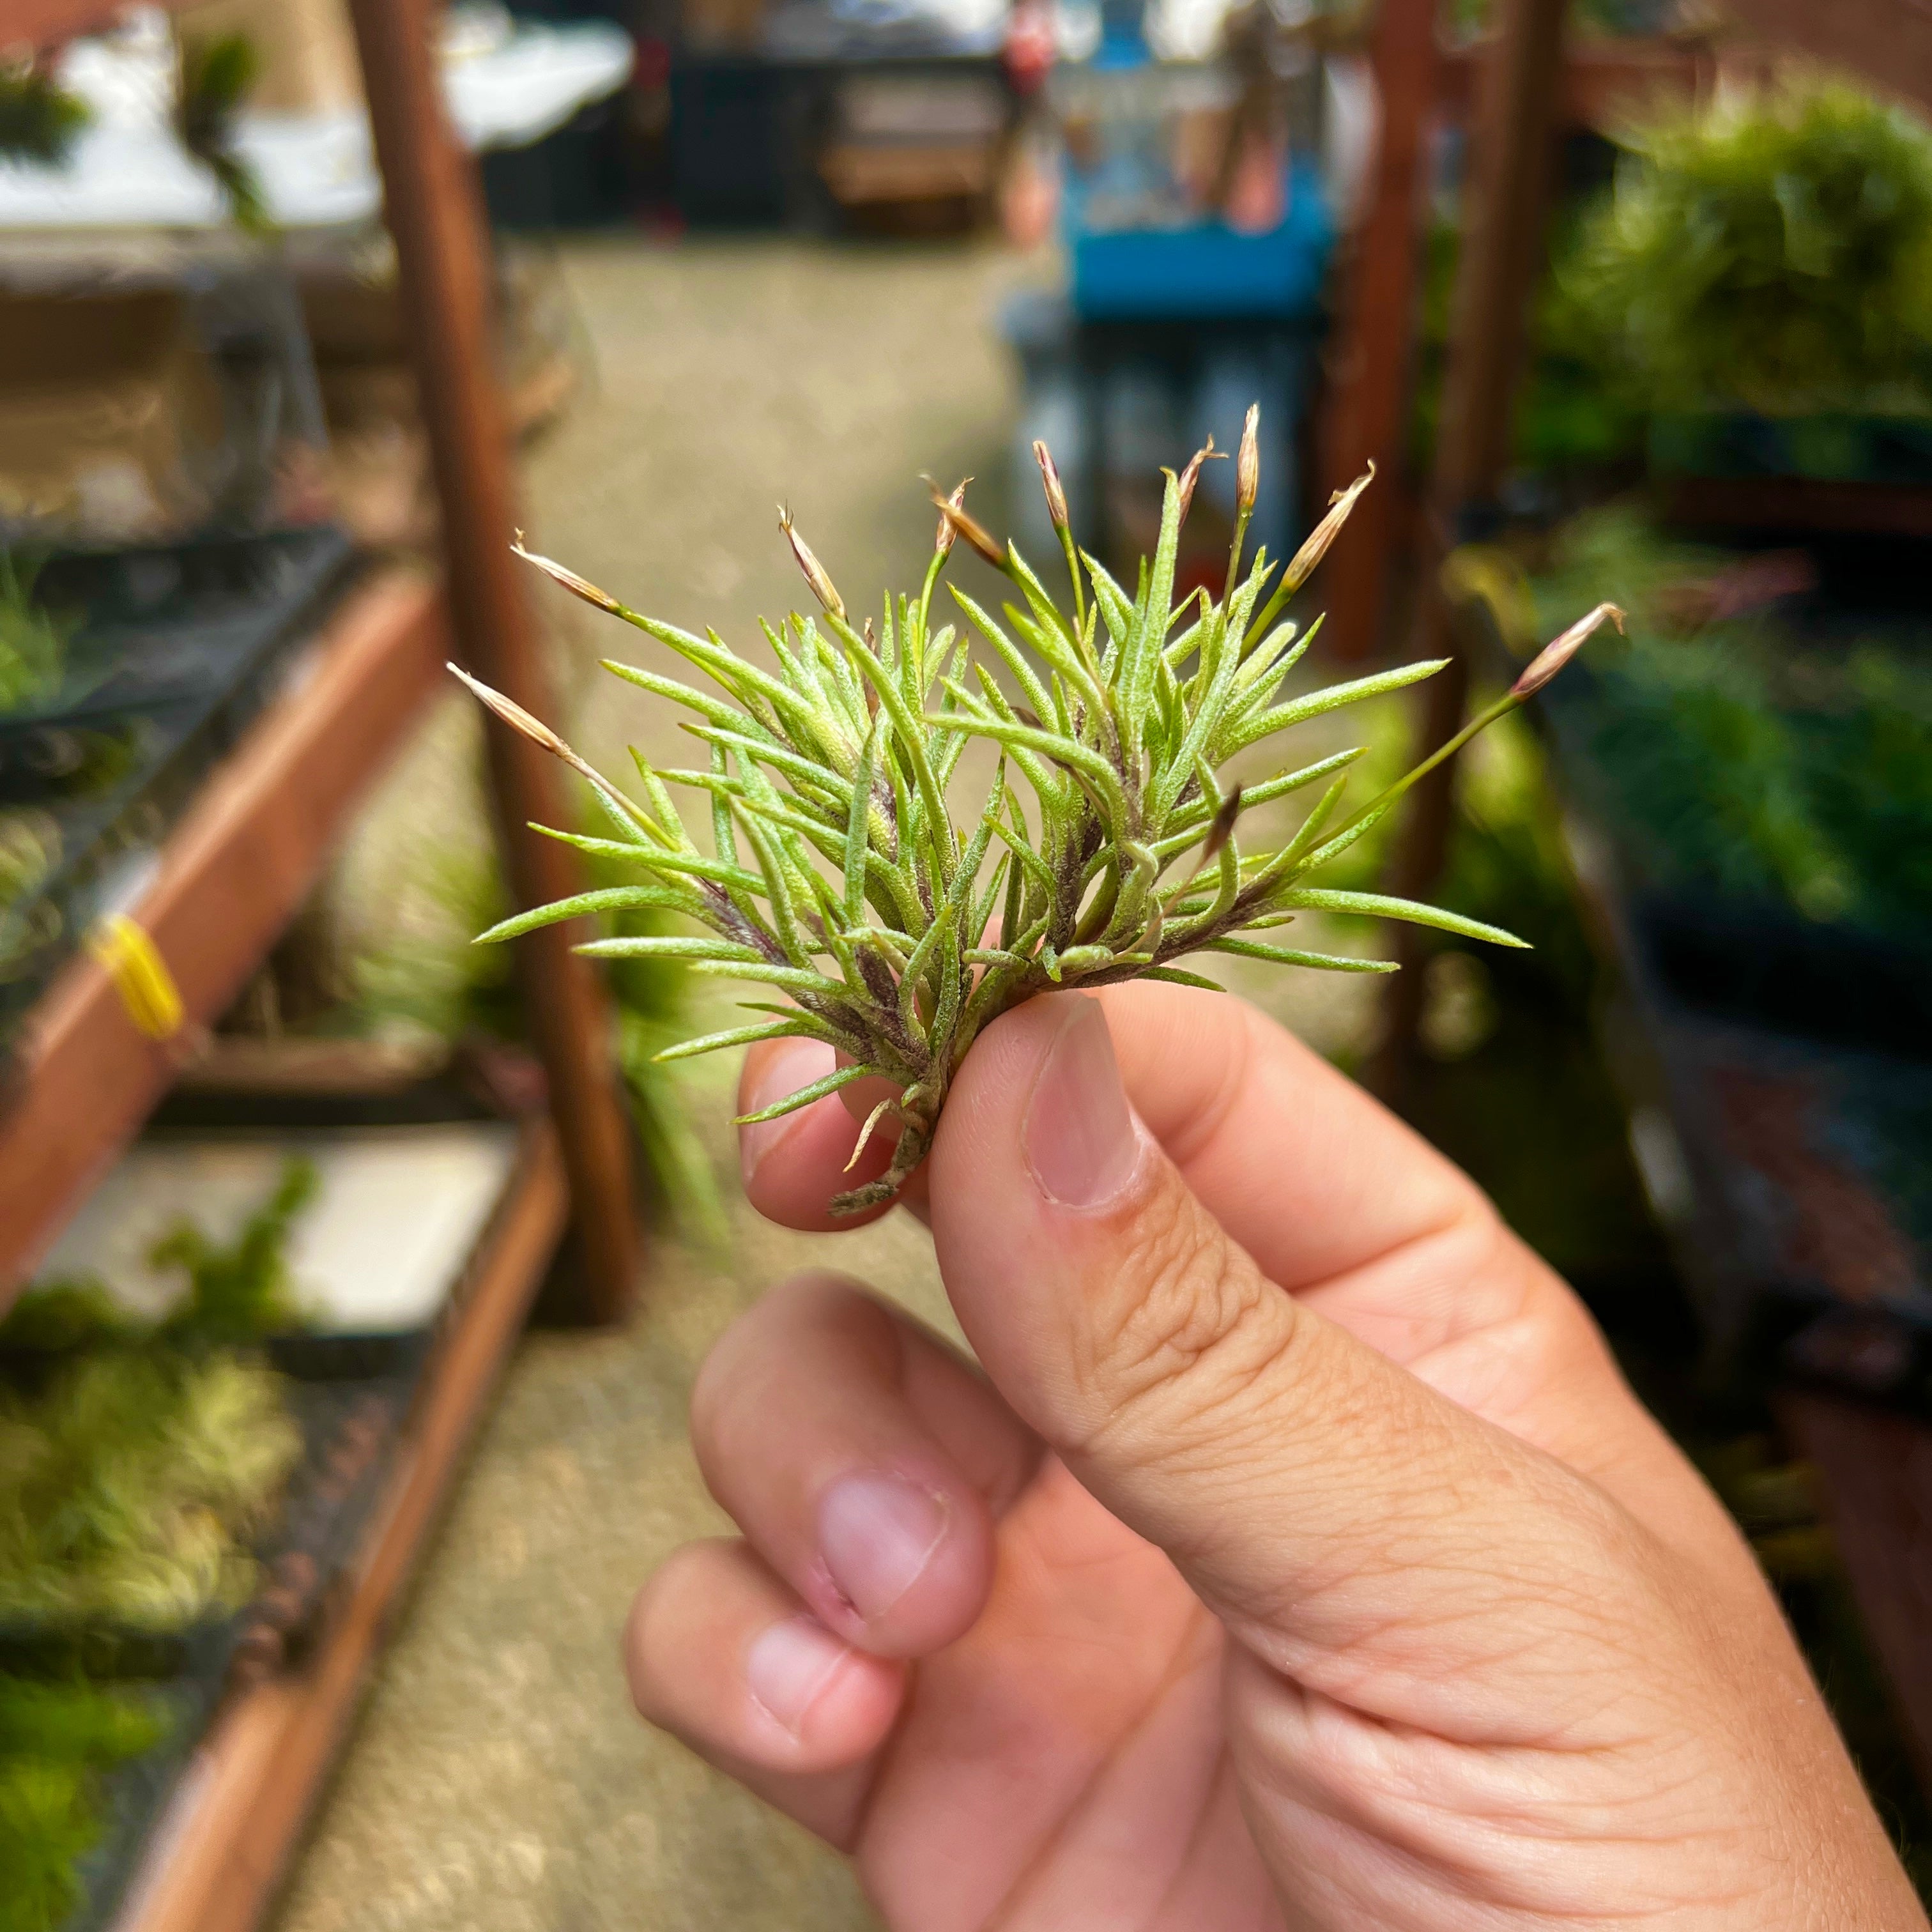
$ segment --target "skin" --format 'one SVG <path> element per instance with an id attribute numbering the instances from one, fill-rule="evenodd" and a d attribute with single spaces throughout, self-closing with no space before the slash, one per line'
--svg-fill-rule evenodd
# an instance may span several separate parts
<path id="1" fill-rule="evenodd" d="M 1588 1316 L 1458 1171 L 1294 1040 L 1233 998 L 1148 984 L 1039 999 L 1001 1018 L 969 1055 L 908 1205 L 928 1219 L 947 1290 L 980 1366 L 847 1279 L 815 1273 L 782 1285 L 720 1340 L 694 1392 L 693 1435 L 707 1484 L 743 1534 L 679 1551 L 640 1593 L 626 1638 L 631 1686 L 642 1713 L 850 1855 L 886 1924 L 904 1932 L 1378 1928 L 1421 1932 L 1924 1928 L 1927 1923 L 1750 1554 L 1712 1496 L 1625 1387 Z M 742 1148 L 751 1198 L 776 1221 L 822 1229 L 868 1100 L 859 1094 L 748 1131 Z M 826 1070 L 808 1045 L 778 1042 L 747 1065 L 744 1097 L 758 1105 Z"/>

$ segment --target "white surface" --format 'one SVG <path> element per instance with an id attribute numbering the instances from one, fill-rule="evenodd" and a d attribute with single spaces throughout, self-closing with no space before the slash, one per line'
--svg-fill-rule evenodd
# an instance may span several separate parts
<path id="1" fill-rule="evenodd" d="M 169 126 L 172 58 L 166 36 L 144 13 L 121 32 L 74 43 L 62 58 L 61 80 L 94 110 L 94 122 L 77 140 L 69 166 L 58 170 L 0 162 L 0 228 L 217 227 L 227 223 L 226 205 L 210 178 L 182 152 Z M 628 36 L 612 23 L 591 22 L 560 27 L 524 24 L 501 40 L 454 39 L 442 64 L 446 104 L 459 134 L 473 148 L 514 148 L 536 142 L 568 122 L 582 107 L 621 88 L 630 74 L 634 52 Z M 256 171 L 272 218 L 286 229 L 326 226 L 369 220 L 380 208 L 380 190 L 365 116 L 350 112 L 322 116 L 244 114 L 237 118 L 236 148 Z"/>
<path id="2" fill-rule="evenodd" d="M 292 1226 L 287 1252 L 293 1287 L 314 1329 L 321 1333 L 392 1332 L 425 1326 L 442 1306 L 502 1196 L 515 1159 L 517 1130 L 507 1124 L 477 1123 L 144 1141 L 125 1154 L 66 1230 L 41 1270 L 40 1279 L 98 1275 L 118 1301 L 146 1316 L 161 1315 L 182 1292 L 178 1272 L 156 1274 L 145 1258 L 157 1240 L 184 1216 L 218 1241 L 232 1240 L 246 1219 L 273 1192 L 289 1156 L 307 1156 L 317 1168 L 318 1190 Z"/>

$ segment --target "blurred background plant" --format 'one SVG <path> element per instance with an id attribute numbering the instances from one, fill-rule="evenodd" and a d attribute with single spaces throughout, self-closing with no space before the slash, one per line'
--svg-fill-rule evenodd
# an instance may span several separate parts
<path id="1" fill-rule="evenodd" d="M 1613 584 L 1631 614 L 1627 638 L 1609 644 L 1562 700 L 1576 709 L 1600 802 L 1630 834 L 1646 874 L 1658 882 L 1786 904 L 1809 920 L 1854 922 L 1886 932 L 1924 931 L 1932 907 L 1932 668 L 1870 643 L 1838 653 L 1795 634 L 1771 599 L 1751 608 L 1736 557 L 1662 536 L 1639 509 L 1612 506 L 1564 526 L 1534 587 L 1539 612 Z M 1778 580 L 1759 564 L 1760 578 L 1774 590 Z"/>
<path id="2" fill-rule="evenodd" d="M 512 903 L 494 848 L 426 837 L 412 844 L 383 906 L 360 909 L 348 966 L 349 1004 L 329 1024 L 344 1031 L 376 1033 L 399 1029 L 454 1042 L 471 1034 L 503 1042 L 524 1037 L 521 1003 L 510 948 L 474 944 L 475 938 L 510 914 Z M 655 1195 L 689 1232 L 712 1242 L 724 1238 L 725 1215 L 711 1160 L 687 1116 L 679 1070 L 656 1062 L 656 1054 L 696 1030 L 689 1011 L 694 981 L 680 959 L 633 958 L 602 962 L 616 1010 L 616 1052 L 634 1125 L 645 1154 Z M 599 928 L 609 937 L 639 937 L 675 930 L 676 921 L 659 911 L 634 909 L 600 916 Z M 609 862 L 586 858 L 587 884 L 596 888 L 622 882 Z"/>
<path id="3" fill-rule="evenodd" d="M 0 1324 L 0 1348 L 52 1357 L 95 1343 L 150 1341 L 184 1346 L 244 1343 L 302 1328 L 305 1314 L 287 1262 L 286 1247 L 293 1223 L 316 1196 L 319 1178 L 312 1161 L 298 1156 L 286 1160 L 275 1188 L 244 1218 L 232 1240 L 218 1240 L 187 1214 L 177 1218 L 151 1245 L 146 1256 L 150 1269 L 184 1275 L 183 1292 L 158 1321 L 144 1320 L 124 1307 L 98 1277 L 56 1278 L 32 1284 L 20 1294 Z"/>
<path id="4" fill-rule="evenodd" d="M 265 1521 L 302 1447 L 277 1376 L 225 1350 L 199 1355 L 146 1348 L 85 1353 L 55 1368 L 39 1392 L 0 1394 L 0 1621 L 38 1625 L 104 1622 L 135 1629 L 173 1630 L 247 1600 L 257 1572 L 247 1540 Z"/>
<path id="5" fill-rule="evenodd" d="M 146 1687 L 110 1687 L 77 1680 L 43 1680 L 0 1674 L 0 1932 L 50 1932 L 64 1922 L 80 1900 L 75 1865 L 99 1841 L 104 1822 L 103 1774 L 154 1748 L 166 1733 L 169 1720 L 162 1696 Z"/>
<path id="6" fill-rule="evenodd" d="M 67 647 L 78 624 L 74 618 L 53 611 L 35 600 L 34 591 L 40 565 L 10 549 L 0 549 L 0 713 L 52 697 L 60 688 L 65 669 Z"/>
<path id="7" fill-rule="evenodd" d="M 201 38 L 188 35 L 181 40 L 179 82 L 175 108 L 176 130 L 184 149 L 211 174 L 226 199 L 232 220 L 245 232 L 272 233 L 274 226 L 256 172 L 236 146 L 237 118 L 257 76 L 260 63 L 255 48 L 247 35 L 230 33 Z"/>
<path id="8" fill-rule="evenodd" d="M 9 160 L 57 168 L 67 160 L 78 137 L 93 118 L 86 104 L 61 87 L 47 63 L 30 50 L 0 56 L 0 161 Z"/>
<path id="9" fill-rule="evenodd" d="M 1867 94 L 1838 85 L 1792 83 L 1777 89 L 1720 93 L 1707 104 L 1661 112 L 1624 131 L 1614 187 L 1590 209 L 1556 256 L 1555 308 L 1565 316 L 1561 334 L 1584 344 L 1598 332 L 1602 370 L 1635 404 L 1652 410 L 1740 406 L 1772 416 L 1846 406 L 1927 407 L 1932 369 L 1932 135 L 1921 122 Z"/>

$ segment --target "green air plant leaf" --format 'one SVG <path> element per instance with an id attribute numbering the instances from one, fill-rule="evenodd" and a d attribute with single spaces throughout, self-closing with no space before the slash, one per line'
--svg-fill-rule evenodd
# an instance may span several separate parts
<path id="1" fill-rule="evenodd" d="M 687 727 L 709 750 L 705 769 L 643 772 L 648 805 L 636 804 L 518 706 L 465 677 L 499 716 L 586 777 L 604 802 L 611 836 L 579 842 L 704 931 L 703 937 L 598 939 L 583 949 L 601 957 L 679 954 L 697 971 L 752 980 L 790 997 L 753 1005 L 773 1023 L 729 1029 L 680 1052 L 789 1034 L 832 1044 L 844 1064 L 814 1093 L 866 1076 L 889 1082 L 897 1138 L 887 1172 L 834 1202 L 845 1214 L 890 1201 L 924 1155 L 957 1069 L 979 1032 L 1006 1010 L 1043 990 L 1098 988 L 1143 976 L 1211 986 L 1176 962 L 1218 950 L 1330 969 L 1360 964 L 1238 940 L 1325 902 L 1310 877 L 1392 806 L 1426 765 L 1345 816 L 1338 777 L 1286 850 L 1250 851 L 1240 836 L 1245 808 L 1329 777 L 1348 761 L 1332 758 L 1238 790 L 1216 775 L 1237 752 L 1333 707 L 1411 682 L 1441 667 L 1426 664 L 1276 703 L 1302 639 L 1277 614 L 1317 565 L 1368 478 L 1344 493 L 1286 568 L 1243 552 L 1258 475 L 1258 410 L 1250 411 L 1238 464 L 1235 529 L 1224 597 L 1174 597 L 1174 557 L 1205 449 L 1178 477 L 1168 472 L 1158 543 L 1133 598 L 1072 544 L 1060 482 L 1043 445 L 1036 449 L 1072 592 L 1069 614 L 1012 546 L 1000 544 L 964 510 L 964 487 L 942 495 L 936 544 L 917 594 L 886 602 L 881 626 L 857 627 L 824 566 L 781 516 L 821 614 L 765 629 L 779 668 L 771 674 L 722 644 L 637 613 L 561 566 L 518 550 L 574 594 L 635 627 L 708 675 L 728 702 L 647 670 L 608 668 L 694 714 Z M 999 619 L 956 592 L 957 628 L 938 600 L 944 566 L 961 537 L 1012 580 L 1016 596 Z M 1559 640 L 1455 744 L 1527 698 L 1613 610 L 1603 606 Z M 964 746 L 975 736 L 998 748 L 998 774 L 955 824 L 946 791 Z M 674 806 L 670 786 L 703 793 L 714 825 L 715 856 L 696 848 Z M 1472 931 L 1469 922 L 1404 902 L 1376 898 L 1351 908 Z M 1004 664 L 1022 698 L 986 671 L 966 681 L 966 638 L 975 633 Z M 577 916 L 580 898 L 524 914 L 488 938 Z"/>

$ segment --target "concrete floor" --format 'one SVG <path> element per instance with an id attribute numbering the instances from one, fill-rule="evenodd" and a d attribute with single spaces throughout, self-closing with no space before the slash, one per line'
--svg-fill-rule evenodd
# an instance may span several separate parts
<path id="1" fill-rule="evenodd" d="M 764 1226 L 738 1201 L 724 1118 L 735 1067 L 708 1063 L 692 1076 L 692 1099 L 735 1203 L 728 1253 L 658 1248 L 636 1321 L 620 1334 L 533 1334 L 522 1344 L 285 1902 L 280 1932 L 853 1932 L 874 1923 L 840 1862 L 634 1720 L 617 1667 L 616 1636 L 638 1582 L 680 1541 L 724 1527 L 699 1482 L 683 1426 L 688 1387 L 712 1339 L 776 1276 L 812 1262 L 847 1268 L 950 1326 L 924 1234 L 896 1220 L 852 1236 L 799 1238 Z M 990 326 L 1003 292 L 1043 268 L 986 248 L 844 251 L 769 240 L 662 248 L 602 238 L 568 244 L 562 261 L 597 370 L 593 384 L 526 466 L 532 541 L 638 605 L 734 640 L 803 600 L 772 511 L 782 496 L 854 604 L 921 568 L 933 523 L 916 476 L 977 474 L 974 503 L 1000 528 L 1015 376 Z M 601 760 L 634 740 L 668 761 L 688 761 L 664 708 L 593 669 L 596 657 L 657 649 L 560 595 L 547 592 L 579 743 Z M 1264 971 L 1240 983 L 1325 1048 L 1360 1037 L 1370 1012 L 1363 981 Z M 426 784 L 466 812 L 448 753 L 470 728 L 454 712 L 390 789 L 388 810 L 418 816 Z"/>

